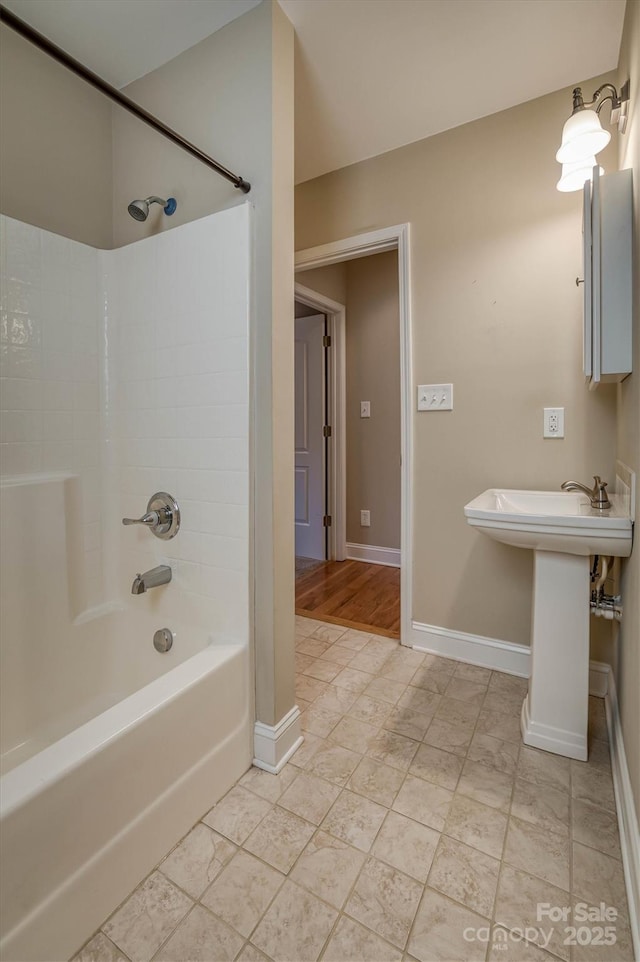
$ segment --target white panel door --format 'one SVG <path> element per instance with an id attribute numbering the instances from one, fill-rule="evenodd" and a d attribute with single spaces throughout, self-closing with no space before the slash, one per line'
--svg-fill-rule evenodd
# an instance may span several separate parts
<path id="1" fill-rule="evenodd" d="M 324 357 L 323 337 L 324 331 L 324 316 L 320 314 L 295 319 L 295 556 L 325 560 L 325 530 L 323 525 L 324 507 L 324 375 L 323 371 Z"/>

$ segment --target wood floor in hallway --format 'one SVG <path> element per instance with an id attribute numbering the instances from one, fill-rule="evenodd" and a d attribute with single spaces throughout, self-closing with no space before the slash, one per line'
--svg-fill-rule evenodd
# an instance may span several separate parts
<path id="1" fill-rule="evenodd" d="M 400 635 L 400 569 L 356 561 L 304 563 L 296 563 L 296 613 L 305 616 L 398 639 Z"/>

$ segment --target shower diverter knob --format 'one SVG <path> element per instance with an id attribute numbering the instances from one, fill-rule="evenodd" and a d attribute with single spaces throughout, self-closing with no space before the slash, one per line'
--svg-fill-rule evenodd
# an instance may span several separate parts
<path id="1" fill-rule="evenodd" d="M 177 534 L 180 526 L 180 510 L 177 501 L 169 494 L 165 492 L 156 492 L 149 500 L 146 514 L 139 519 L 123 518 L 122 522 L 124 526 L 139 524 L 147 526 L 155 536 L 163 540 L 169 540 Z"/>

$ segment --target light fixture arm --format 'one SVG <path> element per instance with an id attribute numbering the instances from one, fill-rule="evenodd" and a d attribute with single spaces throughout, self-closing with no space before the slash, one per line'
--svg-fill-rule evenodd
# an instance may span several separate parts
<path id="1" fill-rule="evenodd" d="M 573 90 L 573 105 L 572 116 L 578 112 L 584 110 L 595 109 L 598 116 L 607 100 L 611 102 L 611 125 L 618 123 L 618 128 L 621 133 L 625 133 L 627 116 L 627 107 L 630 95 L 630 80 L 621 86 L 619 95 L 615 86 L 608 82 L 601 85 L 594 93 L 591 101 L 585 103 L 582 94 L 582 90 L 579 86 Z M 600 97 L 605 90 L 611 91 L 605 96 Z"/>

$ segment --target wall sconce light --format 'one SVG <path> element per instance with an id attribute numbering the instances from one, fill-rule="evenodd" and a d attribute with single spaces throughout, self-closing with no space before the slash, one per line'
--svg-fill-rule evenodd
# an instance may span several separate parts
<path id="1" fill-rule="evenodd" d="M 624 133 L 626 127 L 628 106 L 630 94 L 630 80 L 621 87 L 620 94 L 612 84 L 605 83 L 596 90 L 591 101 L 585 104 L 580 86 L 573 90 L 573 110 L 571 116 L 564 125 L 561 145 L 556 154 L 556 160 L 562 164 L 562 174 L 557 186 L 557 190 L 568 191 L 581 189 L 585 181 L 592 176 L 592 170 L 595 165 L 595 155 L 609 143 L 612 134 L 602 128 L 599 115 L 605 103 L 609 101 L 611 105 L 611 124 L 617 124 L 620 132 Z"/>

